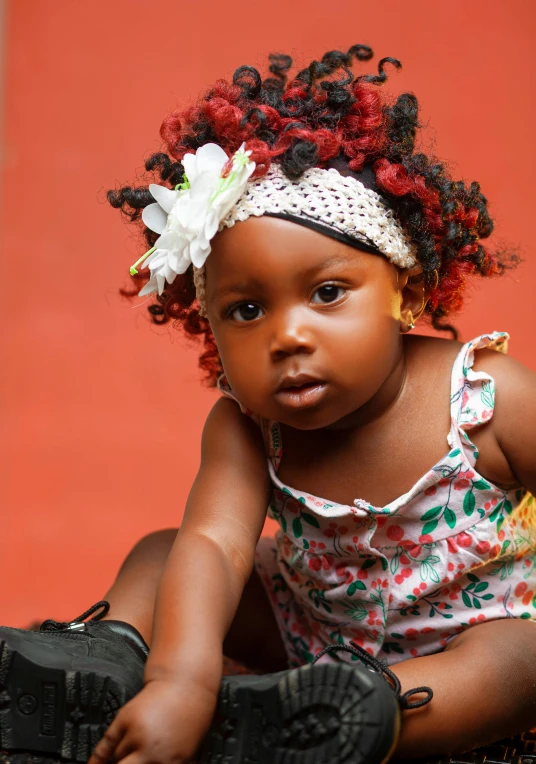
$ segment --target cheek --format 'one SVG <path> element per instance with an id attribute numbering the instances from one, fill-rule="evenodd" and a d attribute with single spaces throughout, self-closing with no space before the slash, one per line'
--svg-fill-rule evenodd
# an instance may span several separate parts
<path id="1" fill-rule="evenodd" d="M 227 331 L 220 326 L 213 331 L 218 350 L 226 376 L 231 386 L 237 391 L 247 385 L 248 381 L 250 385 L 258 386 L 260 378 L 265 371 L 265 364 L 262 357 L 266 354 L 262 341 L 246 332 Z"/>
<path id="2" fill-rule="evenodd" d="M 399 353 L 400 334 L 399 319 L 399 299 L 397 295 L 376 295 L 372 293 L 368 296 L 360 295 L 353 305 L 351 310 L 331 325 L 327 323 L 322 342 L 324 349 L 329 355 L 329 362 L 342 385 L 349 388 L 358 388 L 365 393 L 381 386 L 392 369 Z"/>

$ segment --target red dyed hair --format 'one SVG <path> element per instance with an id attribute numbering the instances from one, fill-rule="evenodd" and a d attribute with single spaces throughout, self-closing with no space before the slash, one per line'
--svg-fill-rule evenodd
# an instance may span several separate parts
<path id="1" fill-rule="evenodd" d="M 255 178 L 265 174 L 273 161 L 280 164 L 287 177 L 295 179 L 312 166 L 323 167 L 328 160 L 342 155 L 351 170 L 360 171 L 366 162 L 372 165 L 378 188 L 393 208 L 403 226 L 415 243 L 429 297 L 426 309 L 435 328 L 449 330 L 456 336 L 456 330 L 445 322 L 445 318 L 462 307 L 465 284 L 474 273 L 486 277 L 499 274 L 518 263 L 514 253 L 489 251 L 481 244 L 494 228 L 479 184 L 452 180 L 445 165 L 433 157 L 414 152 L 418 127 L 418 101 L 412 93 L 403 93 L 394 101 L 381 87 L 386 80 L 385 65 L 402 66 L 398 60 L 386 57 L 378 63 L 378 74 L 354 77 L 350 69 L 354 59 L 369 60 L 374 53 L 365 45 L 355 45 L 347 53 L 331 51 L 288 80 L 286 75 L 292 64 L 290 56 L 270 55 L 270 77 L 263 80 L 257 70 L 246 65 L 236 70 L 232 82 L 220 79 L 196 104 L 173 113 L 164 120 L 160 131 L 168 152 L 153 155 L 146 164 L 146 170 L 172 187 L 183 179 L 183 156 L 212 141 L 232 155 L 244 141 L 256 164 Z M 188 335 L 200 338 L 205 346 L 198 362 L 212 386 L 221 372 L 221 363 L 208 321 L 199 315 L 191 269 L 174 281 L 149 309 L 155 322 L 161 323 L 173 319 Z M 154 201 L 146 187 L 125 187 L 108 193 L 109 202 L 134 221 L 139 220 L 143 208 Z M 123 294 L 136 294 L 147 277 L 142 274 L 135 277 L 135 291 Z M 145 228 L 145 238 L 151 247 L 158 235 Z"/>

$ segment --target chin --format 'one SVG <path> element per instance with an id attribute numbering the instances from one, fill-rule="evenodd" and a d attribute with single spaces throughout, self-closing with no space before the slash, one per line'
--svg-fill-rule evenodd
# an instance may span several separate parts
<path id="1" fill-rule="evenodd" d="M 309 409 L 299 412 L 295 412 L 291 415 L 281 416 L 277 421 L 298 430 L 307 431 L 322 429 L 331 425 L 339 420 L 342 416 L 330 414 L 325 411 Z"/>

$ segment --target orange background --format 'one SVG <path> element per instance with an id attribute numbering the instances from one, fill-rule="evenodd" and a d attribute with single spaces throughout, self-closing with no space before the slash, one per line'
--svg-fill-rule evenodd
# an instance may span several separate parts
<path id="1" fill-rule="evenodd" d="M 343 0 L 330 4 L 322 0 L 225 1 L 201 0 L 13 0 L 7 2 L 1 206 L 2 219 L 1 456 L 0 622 L 21 626 L 38 617 L 73 618 L 102 596 L 126 553 L 139 537 L 153 529 L 179 525 L 187 493 L 197 467 L 202 423 L 216 396 L 200 386 L 195 353 L 173 329 L 150 327 L 145 308 L 122 302 L 116 293 L 139 250 L 136 238 L 105 202 L 104 191 L 119 182 L 134 181 L 145 157 L 160 147 L 158 128 L 164 115 L 243 63 L 262 66 L 268 51 L 289 52 L 303 64 L 329 50 L 363 42 L 372 46 L 376 55 L 361 71 L 373 71 L 380 57 L 393 56 L 404 62 L 401 74 L 392 73 L 387 87 L 394 91 L 413 90 L 421 100 L 423 121 L 430 123 L 438 157 L 452 160 L 455 177 L 480 181 L 495 217 L 497 238 L 520 247 L 526 262 L 516 274 L 494 283 L 477 283 L 459 324 L 464 339 L 495 328 L 512 332 L 511 354 L 535 369 L 532 303 L 535 268 L 531 250 L 534 213 L 534 42 L 536 7 L 531 0 L 455 0 L 433 3 L 428 0 Z"/>

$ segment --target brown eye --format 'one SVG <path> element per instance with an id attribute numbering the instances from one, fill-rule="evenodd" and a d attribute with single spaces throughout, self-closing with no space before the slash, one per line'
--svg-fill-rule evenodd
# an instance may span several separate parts
<path id="1" fill-rule="evenodd" d="M 262 312 L 260 307 L 252 303 L 242 303 L 235 307 L 229 315 L 236 321 L 241 322 L 248 322 L 259 318 Z"/>
<path id="2" fill-rule="evenodd" d="M 317 289 L 313 296 L 313 303 L 320 304 L 325 304 L 333 302 L 339 299 L 345 291 L 342 287 L 332 284 L 326 284 Z"/>

